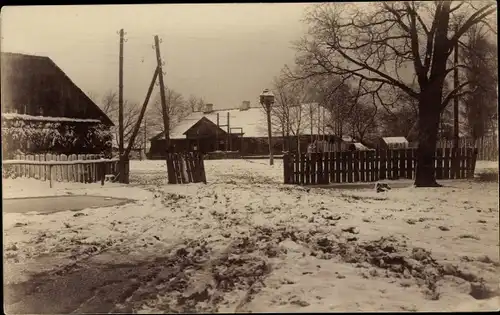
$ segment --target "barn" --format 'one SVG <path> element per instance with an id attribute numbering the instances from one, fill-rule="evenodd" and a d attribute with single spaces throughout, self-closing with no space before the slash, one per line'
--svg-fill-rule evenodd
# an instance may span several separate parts
<path id="1" fill-rule="evenodd" d="M 206 104 L 204 111 L 194 112 L 174 126 L 170 132 L 170 145 L 169 152 L 200 151 L 204 153 L 220 151 L 229 152 L 236 152 L 241 155 L 263 155 L 268 154 L 268 136 L 266 115 L 261 106 L 251 107 L 249 101 L 244 101 L 240 107 L 234 109 L 214 110 L 212 104 Z M 273 123 L 272 127 L 273 141 L 273 153 L 280 154 L 284 151 L 306 151 L 308 145 L 316 140 L 321 140 L 335 142 L 336 136 L 328 135 L 321 130 L 317 130 L 316 125 L 312 128 L 307 115 L 308 111 L 304 110 L 304 118 L 300 128 L 299 136 L 284 136 L 279 124 Z M 166 151 L 165 133 L 160 133 L 154 137 L 150 139 L 151 144 L 148 156 L 153 159 L 162 158 Z M 314 124 L 317 119 L 311 119 Z"/>
<path id="2" fill-rule="evenodd" d="M 113 123 L 107 116 L 49 57 L 12 53 L 1 53 L 1 88 L 2 130 L 2 151 L 4 159 L 18 153 L 23 153 L 88 154 L 110 153 L 112 136 L 109 130 Z"/>

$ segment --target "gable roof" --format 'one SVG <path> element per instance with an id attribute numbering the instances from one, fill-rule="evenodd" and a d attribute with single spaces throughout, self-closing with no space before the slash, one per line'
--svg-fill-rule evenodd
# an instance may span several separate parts
<path id="1" fill-rule="evenodd" d="M 212 128 L 219 130 L 221 133 L 221 135 L 226 134 L 226 131 L 221 128 L 211 121 L 205 117 L 203 117 L 194 124 L 187 130 L 183 133 L 183 135 L 187 135 L 188 132 L 192 129 L 199 126 L 201 123 L 205 123 L 209 125 Z"/>
<path id="2" fill-rule="evenodd" d="M 47 116 L 83 119 L 97 119 L 109 126 L 115 125 L 110 119 L 49 57 L 15 53 L 1 52 L 1 80 L 2 112 L 18 113 L 34 116 Z"/>

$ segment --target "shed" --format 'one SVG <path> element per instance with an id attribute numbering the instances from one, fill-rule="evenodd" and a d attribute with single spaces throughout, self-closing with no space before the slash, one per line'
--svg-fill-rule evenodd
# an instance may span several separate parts
<path id="1" fill-rule="evenodd" d="M 409 147 L 409 143 L 407 139 L 404 137 L 382 137 L 380 138 L 379 147 L 381 149 L 405 149 Z"/>

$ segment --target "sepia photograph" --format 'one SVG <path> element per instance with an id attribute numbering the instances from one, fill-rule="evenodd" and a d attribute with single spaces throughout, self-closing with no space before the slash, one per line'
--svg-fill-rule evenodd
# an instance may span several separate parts
<path id="1" fill-rule="evenodd" d="M 436 312 L 500 311 L 500 274 L 497 1 L 475 1 L 390 1 L 358 2 L 57 5 L 3 6 L 0 13 L 3 264 L 3 305 L 5 314 L 164 313 Z"/>

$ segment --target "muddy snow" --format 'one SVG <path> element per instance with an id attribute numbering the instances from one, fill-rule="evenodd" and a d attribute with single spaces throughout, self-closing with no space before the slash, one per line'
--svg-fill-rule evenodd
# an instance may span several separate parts
<path id="1" fill-rule="evenodd" d="M 227 161 L 205 161 L 208 184 L 167 185 L 165 161 L 131 161 L 131 185 L 56 183 L 52 190 L 46 182 L 24 179 L 3 179 L 3 198 L 68 195 L 93 195 L 135 199 L 124 205 L 40 215 L 35 213 L 3 213 L 5 310 L 9 313 L 130 312 L 142 313 L 173 312 L 314 312 L 347 311 L 456 311 L 495 310 L 499 308 L 499 238 L 498 183 L 490 180 L 442 181 L 445 187 L 424 189 L 411 187 L 395 188 L 379 193 L 371 189 L 304 188 L 282 184 L 282 161 L 270 167 L 265 160 L 231 160 Z M 498 173 L 498 163 L 478 163 L 478 173 Z"/>

